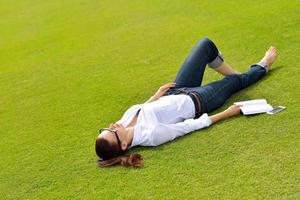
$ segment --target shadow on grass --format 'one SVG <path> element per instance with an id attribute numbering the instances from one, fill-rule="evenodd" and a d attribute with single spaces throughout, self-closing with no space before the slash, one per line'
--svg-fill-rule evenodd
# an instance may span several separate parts
<path id="1" fill-rule="evenodd" d="M 279 73 L 282 69 L 283 71 L 284 66 L 280 65 L 281 66 L 277 66 L 273 68 L 272 67 L 268 73 L 268 75 L 263 79 L 267 80 L 272 77 L 270 76 L 273 74 Z"/>

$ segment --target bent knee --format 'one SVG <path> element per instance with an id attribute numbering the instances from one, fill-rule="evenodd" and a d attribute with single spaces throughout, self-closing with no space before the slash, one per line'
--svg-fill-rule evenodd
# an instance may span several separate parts
<path id="1" fill-rule="evenodd" d="M 201 43 L 208 46 L 214 45 L 213 41 L 207 37 L 204 37 L 200 39 L 199 43 Z"/>

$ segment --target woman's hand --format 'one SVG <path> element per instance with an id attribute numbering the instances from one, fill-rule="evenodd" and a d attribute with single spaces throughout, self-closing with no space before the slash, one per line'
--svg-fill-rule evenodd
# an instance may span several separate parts
<path id="1" fill-rule="evenodd" d="M 160 87 L 157 91 L 147 102 L 148 103 L 152 102 L 158 99 L 162 96 L 171 88 L 175 87 L 176 83 L 168 83 Z"/>
<path id="2" fill-rule="evenodd" d="M 216 123 L 217 122 L 233 116 L 239 115 L 241 112 L 240 106 L 238 105 L 233 105 L 231 106 L 222 112 L 218 113 L 214 115 L 210 116 L 210 118 L 212 122 L 212 123 Z"/>
<path id="3" fill-rule="evenodd" d="M 242 106 L 238 105 L 231 105 L 230 107 L 225 110 L 225 111 L 228 115 L 229 117 L 239 115 L 241 113 L 241 109 L 240 107 Z"/>
<path id="4" fill-rule="evenodd" d="M 168 83 L 160 87 L 157 91 L 154 96 L 158 97 L 158 98 L 162 96 L 171 88 L 175 87 L 176 83 Z"/>

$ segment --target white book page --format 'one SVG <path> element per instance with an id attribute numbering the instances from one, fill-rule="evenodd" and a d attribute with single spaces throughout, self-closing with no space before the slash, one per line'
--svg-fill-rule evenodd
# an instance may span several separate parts
<path id="1" fill-rule="evenodd" d="M 257 100 L 253 100 L 238 102 L 233 103 L 236 105 L 239 105 L 244 106 L 247 105 L 247 106 L 250 105 L 264 104 L 268 104 L 267 103 L 266 99 L 255 99 Z"/>
<path id="2" fill-rule="evenodd" d="M 264 113 L 272 110 L 274 108 L 271 105 L 267 104 L 258 104 L 256 105 L 251 105 L 241 106 L 241 111 L 242 111 L 244 115 L 256 114 L 260 113 Z"/>

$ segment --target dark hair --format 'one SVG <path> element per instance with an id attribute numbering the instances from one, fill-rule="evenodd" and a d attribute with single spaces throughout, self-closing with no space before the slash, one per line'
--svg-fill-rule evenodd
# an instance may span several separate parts
<path id="1" fill-rule="evenodd" d="M 143 165 L 143 159 L 141 155 L 137 154 L 125 155 L 126 151 L 124 151 L 118 147 L 118 145 L 113 143 L 109 143 L 108 141 L 102 138 L 97 138 L 96 141 L 95 145 L 95 149 L 97 154 L 100 159 L 97 162 L 100 167 L 107 167 L 115 165 L 120 165 L 128 167 L 132 166 L 133 167 L 142 167 Z"/>

